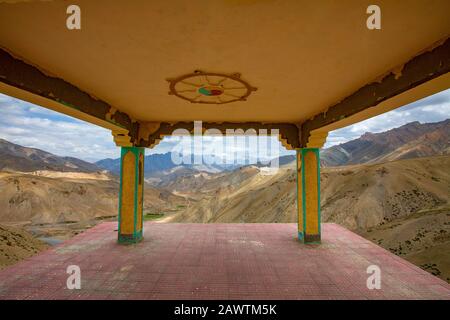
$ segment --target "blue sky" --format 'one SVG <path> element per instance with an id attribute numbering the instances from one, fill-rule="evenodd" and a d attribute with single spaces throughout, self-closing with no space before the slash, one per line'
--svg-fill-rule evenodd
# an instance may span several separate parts
<path id="1" fill-rule="evenodd" d="M 110 131 L 90 124 L 46 109 L 41 107 L 0 94 L 0 137 L 7 140 L 20 145 L 37 148 L 62 156 L 72 156 L 88 161 L 94 161 L 106 158 L 115 158 L 119 157 L 120 148 L 115 146 Z M 325 148 L 357 138 L 366 132 L 382 132 L 413 121 L 418 121 L 423 123 L 440 121 L 450 118 L 450 89 L 444 91 L 395 110 L 356 124 L 331 132 L 327 140 Z M 146 151 L 146 154 L 155 153 L 164 153 L 170 151 L 176 143 L 174 139 L 166 138 L 156 147 Z M 203 145 L 210 146 L 217 143 L 220 139 L 209 137 L 204 139 Z M 280 146 L 280 155 L 293 154 L 291 153 Z M 243 152 L 243 150 L 236 150 L 236 152 Z"/>

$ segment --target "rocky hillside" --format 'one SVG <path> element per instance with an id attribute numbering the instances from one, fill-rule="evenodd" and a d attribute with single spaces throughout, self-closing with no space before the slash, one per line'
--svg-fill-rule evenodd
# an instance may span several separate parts
<path id="1" fill-rule="evenodd" d="M 118 211 L 118 177 L 110 174 L 96 165 L 72 157 L 60 157 L 42 150 L 20 146 L 0 139 L 0 208 L 0 222 L 19 222 L 33 225 L 44 224 L 82 222 L 116 216 Z M 157 189 L 149 185 L 145 185 L 144 212 L 153 212 L 170 211 L 185 204 L 186 200 L 162 188 Z"/>
<path id="2" fill-rule="evenodd" d="M 437 156 L 400 160 L 377 164 L 368 164 L 323 168 L 321 178 L 321 213 L 323 222 L 335 222 L 359 233 L 396 254 L 400 255 L 446 280 L 450 279 L 450 182 L 450 156 Z M 188 178 L 173 182 L 168 188 L 180 195 L 186 195 L 195 200 L 190 202 L 187 207 L 166 219 L 167 222 L 199 222 L 203 223 L 224 222 L 242 223 L 263 222 L 297 222 L 295 169 L 293 165 L 279 169 L 274 176 L 256 167 L 245 167 L 231 173 L 211 174 Z"/>
<path id="3" fill-rule="evenodd" d="M 0 221 L 4 222 L 21 221 L 33 224 L 54 223 L 64 223 L 86 221 L 98 218 L 117 216 L 118 196 L 119 184 L 117 178 L 101 173 L 69 173 L 45 171 L 44 172 L 18 173 L 0 172 L 0 208 Z M 171 211 L 179 205 L 184 205 L 186 200 L 167 191 L 153 188 L 147 185 L 145 189 L 144 201 L 144 212 L 150 212 Z"/>
<path id="4" fill-rule="evenodd" d="M 371 165 L 360 165 L 323 168 L 321 178 L 322 217 L 324 221 L 336 222 L 354 230 L 365 230 L 390 221 L 408 216 L 422 210 L 429 210 L 450 205 L 450 171 L 450 156 L 433 157 L 403 160 Z M 256 167 L 245 167 L 230 173 L 212 174 L 180 179 L 168 185 L 168 189 L 180 195 L 187 195 L 193 199 L 196 193 L 199 202 L 193 203 L 184 211 L 173 217 L 173 221 L 199 222 L 295 222 L 297 218 L 295 197 L 296 187 L 296 179 L 293 165 L 279 169 L 275 175 L 268 174 Z"/>
<path id="5" fill-rule="evenodd" d="M 408 216 L 390 221 L 364 231 L 360 230 L 359 233 L 364 237 L 372 241 L 411 262 L 425 270 L 445 280 L 450 283 L 450 209 L 437 209 L 427 210 L 425 209 Z"/>
<path id="6" fill-rule="evenodd" d="M 39 170 L 47 170 L 67 172 L 93 172 L 103 170 L 93 164 L 76 158 L 68 157 L 60 157 L 39 149 L 25 147 L 0 139 L 0 171 L 10 171 L 14 172 L 18 171 L 23 172 L 29 172 Z"/>
<path id="7" fill-rule="evenodd" d="M 397 128 L 381 133 L 366 133 L 359 138 L 333 147 L 322 150 L 321 155 L 322 164 L 326 166 L 335 166 L 366 163 L 373 163 L 438 155 L 446 155 L 450 154 L 450 119 L 441 122 L 420 124 L 419 122 L 413 122 Z"/>
<path id="8" fill-rule="evenodd" d="M 207 177 L 199 177 L 200 184 L 195 195 L 193 191 L 196 185 L 193 181 L 184 181 L 193 188 L 180 189 L 181 182 L 168 186 L 177 188 L 177 194 L 188 195 L 198 201 L 191 202 L 187 208 L 179 212 L 170 219 L 171 222 L 270 222 L 288 222 L 295 221 L 294 199 L 295 187 L 295 178 L 292 169 L 280 169 L 276 175 L 265 174 L 256 167 L 252 166 L 242 168 L 231 173 L 211 175 Z"/>
<path id="9" fill-rule="evenodd" d="M 32 236 L 32 235 L 21 228 L 17 228 L 8 226 L 0 225 L 0 270 L 9 265 L 11 265 L 19 261 L 35 254 L 48 248 L 48 245 Z"/>
<path id="10" fill-rule="evenodd" d="M 365 230 L 388 222 L 407 217 L 424 210 L 432 210 L 440 208 L 450 208 L 450 173 L 448 169 L 450 165 L 450 156 L 439 156 L 435 157 L 401 160 L 371 165 L 359 165 L 329 168 L 323 170 L 321 187 L 322 213 L 323 220 L 335 222 L 354 230 Z"/>

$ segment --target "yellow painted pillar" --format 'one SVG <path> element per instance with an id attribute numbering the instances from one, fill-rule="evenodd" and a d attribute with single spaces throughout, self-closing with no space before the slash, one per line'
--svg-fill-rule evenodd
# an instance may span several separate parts
<path id="1" fill-rule="evenodd" d="M 305 243 L 320 243 L 321 237 L 320 214 L 320 165 L 319 148 L 303 148 L 297 150 L 297 197 L 298 219 L 298 236 L 299 240 Z"/>
<path id="2" fill-rule="evenodd" d="M 123 244 L 136 243 L 143 239 L 143 201 L 144 179 L 144 159 L 145 149 L 137 147 L 121 147 L 121 167 L 120 180 L 119 203 L 119 215 L 118 242 Z"/>

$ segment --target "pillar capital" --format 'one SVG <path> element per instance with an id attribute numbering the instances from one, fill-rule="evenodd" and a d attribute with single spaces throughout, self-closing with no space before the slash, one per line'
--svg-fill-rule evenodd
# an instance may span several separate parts
<path id="1" fill-rule="evenodd" d="M 308 137 L 307 139 L 306 148 L 310 149 L 313 148 L 322 148 L 326 141 L 328 135 L 328 131 L 319 130 L 315 130 L 310 132 Z"/>
<path id="2" fill-rule="evenodd" d="M 132 140 L 130 136 L 128 131 L 124 130 L 125 131 L 120 130 L 122 131 L 113 130 L 112 133 L 114 141 L 117 146 L 124 147 L 132 147 L 133 145 L 134 144 L 130 141 Z"/>

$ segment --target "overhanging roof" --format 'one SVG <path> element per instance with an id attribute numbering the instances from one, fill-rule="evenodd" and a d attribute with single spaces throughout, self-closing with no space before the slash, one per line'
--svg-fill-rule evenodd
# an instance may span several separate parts
<path id="1" fill-rule="evenodd" d="M 127 115 L 130 121 L 147 122 L 171 122 L 201 120 L 208 122 L 260 122 L 300 124 L 323 112 L 389 71 L 401 66 L 437 42 L 446 38 L 450 32 L 450 1 L 376 1 L 382 11 L 382 30 L 368 30 L 366 24 L 368 4 L 362 1 L 246 1 L 228 0 L 206 1 L 139 1 L 84 0 L 76 2 L 81 7 L 82 29 L 70 31 L 65 26 L 67 1 L 9 1 L 0 4 L 0 46 L 15 57 L 39 68 L 44 74 L 60 78 Z M 197 70 L 229 74 L 237 72 L 252 86 L 258 88 L 247 100 L 221 105 L 207 105 L 191 103 L 169 94 L 167 78 L 174 78 Z"/>

